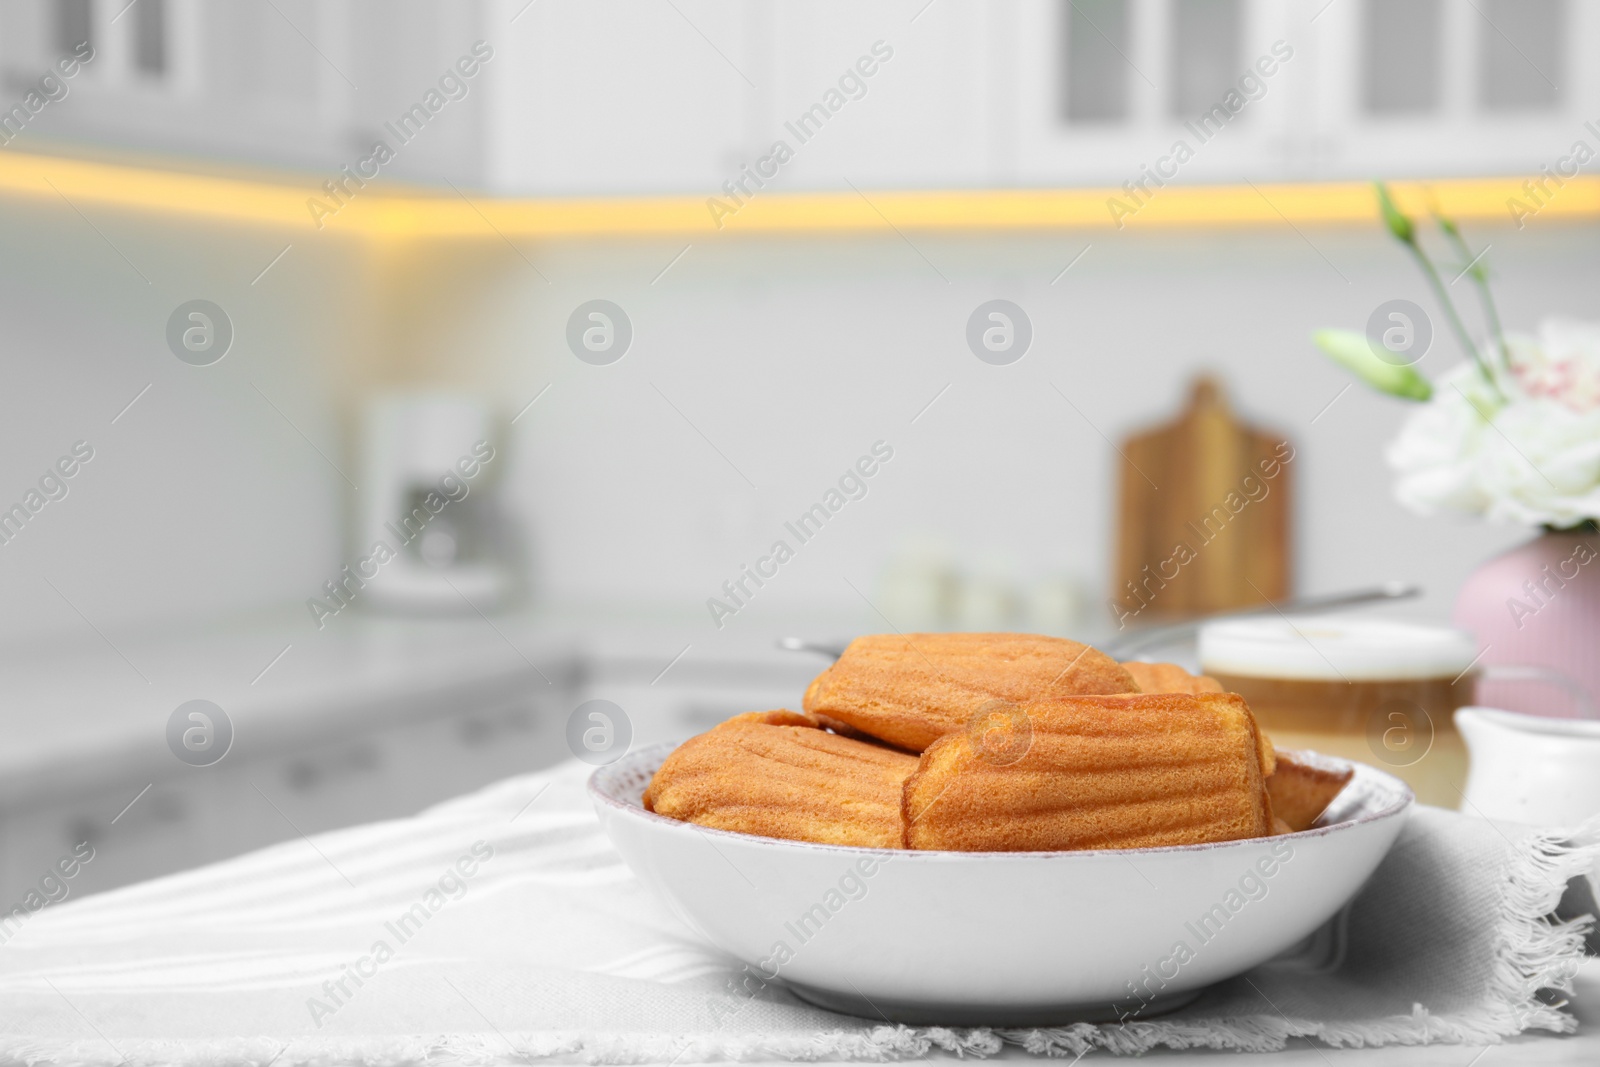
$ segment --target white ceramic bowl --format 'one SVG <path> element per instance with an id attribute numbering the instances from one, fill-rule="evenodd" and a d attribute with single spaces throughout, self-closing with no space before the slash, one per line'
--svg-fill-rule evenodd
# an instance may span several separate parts
<path id="1" fill-rule="evenodd" d="M 595 772 L 588 785 L 603 827 L 631 869 L 683 921 L 706 940 L 746 964 L 747 990 L 776 979 L 813 1004 L 852 1014 L 920 1024 L 1026 1026 L 1147 1016 L 1185 1004 L 1204 987 L 1267 961 L 1308 936 L 1352 898 L 1391 847 L 1414 800 L 1405 783 L 1363 764 L 1316 829 L 1274 838 L 1167 848 L 1030 853 L 921 852 L 856 848 L 780 840 L 704 828 L 645 812 L 639 797 L 673 744 L 647 747 Z"/>

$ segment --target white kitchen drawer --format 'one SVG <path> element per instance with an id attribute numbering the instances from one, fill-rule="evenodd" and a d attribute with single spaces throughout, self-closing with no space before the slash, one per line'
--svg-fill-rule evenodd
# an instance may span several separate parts
<path id="1" fill-rule="evenodd" d="M 86 793 L 6 810 L 0 817 L 0 901 L 9 908 L 84 839 L 95 849 L 94 858 L 70 881 L 71 896 L 143 880 L 327 829 L 402 816 L 510 775 L 530 771 L 565 759 L 564 720 L 573 703 L 572 690 L 520 672 L 392 710 L 354 709 L 349 716 L 329 715 L 280 726 L 267 741 L 252 746 L 243 735 L 223 761 L 210 767 L 191 767 L 171 758 Z"/>

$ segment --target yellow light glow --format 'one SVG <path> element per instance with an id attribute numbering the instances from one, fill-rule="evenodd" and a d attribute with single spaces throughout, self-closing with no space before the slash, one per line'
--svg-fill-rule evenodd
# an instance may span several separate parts
<path id="1" fill-rule="evenodd" d="M 368 239 L 501 239 L 602 236 L 885 232 L 895 228 L 922 231 L 993 231 L 1118 228 L 1107 201 L 1130 198 L 1118 189 L 1078 189 L 764 193 L 724 217 L 719 230 L 704 197 L 508 198 L 417 190 L 399 191 L 362 189 L 336 212 L 321 219 L 323 232 Z M 30 154 L 6 153 L 0 156 L 0 199 L 40 198 L 120 210 L 213 220 L 236 225 L 309 232 L 319 230 L 311 200 L 334 204 L 309 176 L 305 186 Z M 1369 224 L 1376 219 L 1375 197 L 1365 181 L 1262 185 L 1168 186 L 1121 222 L 1127 230 L 1191 227 Z M 1393 183 L 1396 201 L 1407 212 L 1425 213 L 1430 203 L 1458 219 L 1512 223 L 1511 200 L 1532 204 L 1517 178 L 1481 178 Z M 1600 177 L 1570 178 L 1529 225 L 1561 220 L 1600 218 Z"/>

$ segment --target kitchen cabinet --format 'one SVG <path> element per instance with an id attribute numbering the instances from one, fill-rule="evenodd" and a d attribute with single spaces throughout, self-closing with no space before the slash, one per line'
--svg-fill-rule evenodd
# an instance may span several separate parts
<path id="1" fill-rule="evenodd" d="M 138 638 L 119 634 L 117 643 L 144 672 L 137 675 L 105 644 L 50 658 L 6 649 L 0 659 L 10 689 L 0 722 L 11 741 L 0 756 L 0 909 L 9 908 L 83 842 L 95 852 L 68 884 L 74 895 L 138 881 L 331 828 L 406 815 L 510 775 L 534 770 L 567 758 L 563 726 L 576 694 L 577 662 L 568 642 L 506 619 L 499 624 L 519 636 L 516 648 L 478 620 L 398 620 L 360 614 L 318 633 L 292 611 L 281 622 Z M 232 746 L 210 766 L 192 766 L 168 748 L 167 724 L 176 707 L 203 694 L 232 724 Z M 260 666 L 281 648 L 283 654 L 266 673 Z"/>
<path id="2" fill-rule="evenodd" d="M 0 654 L 11 697 L 0 718 L 13 742 L 0 752 L 0 914 L 9 909 L 85 842 L 94 853 L 65 884 L 70 898 L 159 876 L 337 827 L 408 816 L 439 802 L 570 758 L 567 721 L 586 700 L 609 699 L 627 716 L 630 748 L 688 737 L 742 711 L 798 706 L 805 686 L 825 662 L 773 649 L 766 641 L 702 654 L 681 644 L 678 627 L 610 633 L 600 640 L 565 622 L 502 616 L 492 631 L 479 620 L 396 620 L 358 614 L 308 640 L 302 619 L 217 635 L 169 635 L 145 646 L 121 645 L 153 681 L 135 679 L 111 648 L 95 649 L 67 662 Z M 176 702 L 149 693 L 169 677 L 180 678 L 181 693 L 206 693 L 230 717 L 234 741 L 224 757 L 209 766 L 190 766 L 168 751 L 164 728 Z M 257 685 L 261 660 L 287 644 L 293 646 Z"/>
<path id="3" fill-rule="evenodd" d="M 400 817 L 507 776 L 539 769 L 566 757 L 563 728 L 570 691 L 546 685 L 531 669 L 460 685 L 457 692 L 413 701 L 351 702 L 313 718 L 278 728 L 253 744 L 243 723 L 233 751 L 212 767 L 191 767 L 170 758 L 132 761 L 125 774 L 94 789 L 8 804 L 0 812 L 0 901 L 14 902 L 76 846 L 87 841 L 95 855 L 69 883 L 75 895 L 149 878 L 338 826 Z"/>
<path id="4" fill-rule="evenodd" d="M 251 0 L 215 6 L 195 0 L 143 0 L 126 18 L 97 0 L 0 0 L 0 76 L 19 100 L 77 32 L 69 14 L 85 11 L 96 57 L 69 85 L 70 94 L 32 119 L 13 147 L 75 142 L 185 158 L 206 167 L 242 161 L 309 171 L 308 196 L 386 139 L 395 154 L 383 178 L 473 188 L 504 196 L 692 194 L 712 198 L 783 140 L 793 154 L 757 191 L 1145 185 L 1230 181 L 1245 173 L 1260 181 L 1539 172 L 1584 139 L 1600 147 L 1584 125 L 1600 103 L 1600 71 L 1583 62 L 1585 43 L 1600 37 L 1600 8 L 1567 0 L 1443 0 L 1397 5 L 1375 0 L 1025 0 L 780 4 L 773 0 L 467 2 Z M 435 109 L 417 136 L 397 140 L 394 123 L 431 93 L 479 40 L 493 53 Z M 804 140 L 789 127 L 819 104 L 827 118 Z M 849 74 L 864 57 L 875 73 L 858 79 Z"/>
<path id="5" fill-rule="evenodd" d="M 5 911 L 22 902 L 31 888 L 51 896 L 50 880 L 61 860 L 88 857 L 70 879 L 63 879 L 68 899 L 117 885 L 158 876 L 219 856 L 214 850 L 212 819 L 218 795 L 210 783 L 172 781 L 116 782 L 87 794 L 63 797 L 38 807 L 7 810 L 0 820 L 0 901 Z"/>
<path id="6" fill-rule="evenodd" d="M 437 3 L 427 0 L 249 0 L 221 5 L 198 0 L 139 0 L 137 5 L 99 0 L 0 0 L 0 78 L 9 108 L 83 38 L 94 56 L 65 85 L 65 94 L 32 118 L 10 148 L 43 152 L 64 142 L 93 145 L 95 150 L 172 157 L 191 167 L 232 169 L 239 161 L 311 172 L 307 196 L 370 153 L 374 140 L 387 137 L 397 156 L 389 176 L 437 178 L 447 172 L 459 184 L 482 185 L 484 150 L 483 110 L 471 102 L 481 78 L 461 79 L 462 87 L 416 138 L 402 146 L 386 126 L 424 98 L 485 33 L 485 2 Z"/>
<path id="7" fill-rule="evenodd" d="M 633 749 L 666 741 L 678 741 L 709 729 L 733 715 L 752 711 L 799 708 L 806 685 L 827 663 L 815 656 L 777 653 L 741 658 L 713 659 L 680 664 L 662 674 L 662 663 L 633 656 L 597 657 L 586 669 L 580 700 L 603 699 L 614 703 L 629 717 Z"/>

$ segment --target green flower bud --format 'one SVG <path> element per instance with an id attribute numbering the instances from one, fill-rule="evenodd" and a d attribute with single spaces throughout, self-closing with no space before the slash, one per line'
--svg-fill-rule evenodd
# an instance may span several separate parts
<path id="1" fill-rule="evenodd" d="M 1433 394 L 1431 383 L 1410 365 L 1398 365 L 1381 358 L 1374 350 L 1373 342 L 1361 331 L 1325 329 L 1314 332 L 1312 341 L 1331 359 L 1352 372 L 1369 386 L 1387 394 L 1409 400 L 1427 401 Z"/>
<path id="2" fill-rule="evenodd" d="M 1386 185 L 1377 181 L 1374 185 L 1383 219 L 1389 230 L 1397 239 L 1408 244 L 1415 244 L 1415 229 L 1411 219 L 1402 213 L 1395 205 Z"/>

